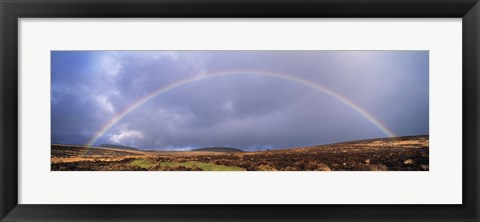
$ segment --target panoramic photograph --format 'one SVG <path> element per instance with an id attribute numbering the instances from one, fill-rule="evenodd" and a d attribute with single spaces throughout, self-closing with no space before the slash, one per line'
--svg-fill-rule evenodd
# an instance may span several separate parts
<path id="1" fill-rule="evenodd" d="M 349 51 L 295 50 L 291 51 L 273 50 L 225 50 L 203 51 L 51 51 L 51 171 L 429 171 L 429 51 Z"/>

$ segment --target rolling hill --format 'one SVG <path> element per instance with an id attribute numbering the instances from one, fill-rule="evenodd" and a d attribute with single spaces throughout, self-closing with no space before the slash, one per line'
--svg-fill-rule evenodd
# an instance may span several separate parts
<path id="1" fill-rule="evenodd" d="M 225 147 L 204 147 L 206 148 L 201 148 L 192 150 L 192 151 L 196 151 L 213 152 L 243 152 L 243 150 L 235 148 Z"/>
<path id="2" fill-rule="evenodd" d="M 120 145 L 112 144 L 101 144 L 100 147 L 111 148 L 115 148 L 129 150 L 139 150 L 139 149 L 132 147 Z"/>

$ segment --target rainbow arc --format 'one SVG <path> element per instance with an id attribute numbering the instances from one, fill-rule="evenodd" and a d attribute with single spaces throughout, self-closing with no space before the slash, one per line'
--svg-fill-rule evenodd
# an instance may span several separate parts
<path id="1" fill-rule="evenodd" d="M 191 83 L 208 79 L 221 77 L 246 75 L 261 76 L 281 79 L 303 85 L 314 89 L 334 98 L 342 103 L 346 105 L 366 119 L 381 131 L 388 137 L 395 137 L 395 134 L 376 118 L 364 109 L 346 97 L 322 85 L 299 78 L 294 76 L 281 73 L 277 73 L 251 70 L 236 70 L 232 71 L 227 71 L 197 75 L 191 78 L 185 79 L 160 87 L 143 97 L 134 102 L 122 111 L 105 123 L 94 135 L 88 142 L 87 145 L 92 146 L 109 130 L 129 114 L 149 101 L 165 93 L 180 87 Z"/>

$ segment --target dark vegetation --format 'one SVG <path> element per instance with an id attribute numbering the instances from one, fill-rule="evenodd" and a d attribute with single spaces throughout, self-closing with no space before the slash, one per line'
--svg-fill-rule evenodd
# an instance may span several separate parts
<path id="1" fill-rule="evenodd" d="M 68 145 L 52 145 L 52 152 L 51 167 L 53 171 L 78 171 L 82 170 L 95 171 L 119 171 L 123 170 L 134 171 L 146 170 L 155 171 L 200 171 L 204 170 L 215 171 L 225 170 L 238 171 L 242 170 L 253 171 L 424 171 L 429 170 L 429 136 L 412 136 L 405 137 L 364 140 L 317 146 L 277 150 L 250 152 L 232 152 L 230 148 L 222 152 L 218 150 L 207 150 L 176 152 L 159 151 L 155 152 L 146 152 L 138 150 L 129 150 L 109 148 L 96 148 Z"/>

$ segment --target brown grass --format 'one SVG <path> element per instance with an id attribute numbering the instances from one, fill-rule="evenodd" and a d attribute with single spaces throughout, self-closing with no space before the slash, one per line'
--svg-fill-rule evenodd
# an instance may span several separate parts
<path id="1" fill-rule="evenodd" d="M 280 150 L 229 153 L 211 152 L 198 152 L 188 151 L 184 152 L 162 151 L 152 152 L 133 150 L 65 145 L 52 145 L 51 156 L 51 164 L 52 170 L 86 170 L 93 171 L 100 170 L 104 171 L 131 170 L 170 170 L 181 171 L 188 170 L 201 171 L 200 167 L 181 163 L 199 162 L 204 164 L 203 170 L 218 169 L 214 166 L 232 167 L 232 169 L 241 169 L 249 171 L 422 171 L 429 170 L 429 136 L 415 136 L 413 137 L 402 137 L 390 139 L 379 139 L 356 141 L 319 146 L 303 147 Z M 130 163 L 140 159 L 153 164 L 136 166 Z"/>

